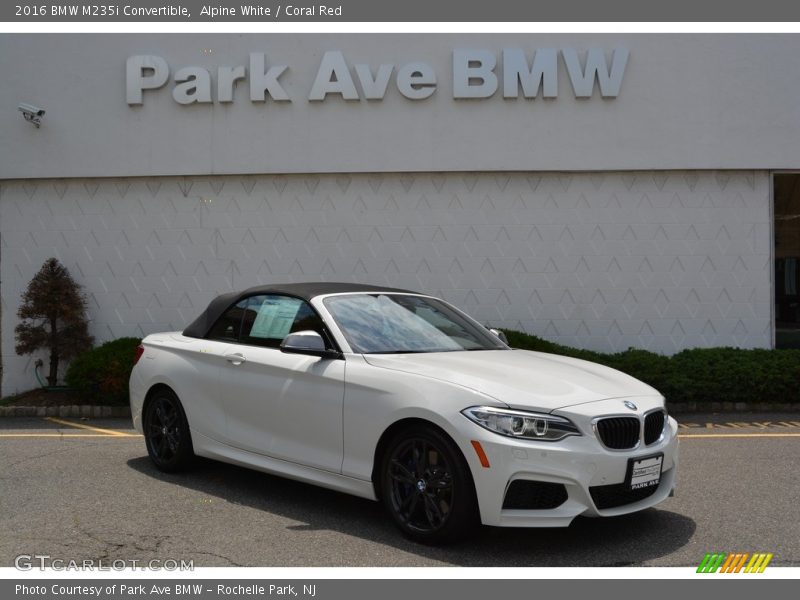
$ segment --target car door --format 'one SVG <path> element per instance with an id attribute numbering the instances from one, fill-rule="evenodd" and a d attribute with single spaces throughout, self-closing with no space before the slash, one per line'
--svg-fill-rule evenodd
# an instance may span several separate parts
<path id="1" fill-rule="evenodd" d="M 334 472 L 340 472 L 343 452 L 342 421 L 345 364 L 343 360 L 280 352 L 279 344 L 287 334 L 295 331 L 316 330 L 329 339 L 317 312 L 304 300 L 288 296 L 271 294 L 248 297 L 238 344 L 231 345 L 220 370 L 220 386 L 226 418 L 228 443 L 234 447 L 268 456 Z"/>
<path id="2" fill-rule="evenodd" d="M 218 441 L 227 441 L 227 426 L 223 400 L 223 392 L 220 388 L 220 372 L 226 356 L 239 341 L 239 333 L 246 304 L 245 300 L 229 308 L 217 321 L 204 339 L 190 338 L 182 338 L 174 344 L 177 356 L 181 358 L 179 364 L 183 374 L 177 379 L 181 382 L 179 393 L 192 429 L 205 436 Z"/>

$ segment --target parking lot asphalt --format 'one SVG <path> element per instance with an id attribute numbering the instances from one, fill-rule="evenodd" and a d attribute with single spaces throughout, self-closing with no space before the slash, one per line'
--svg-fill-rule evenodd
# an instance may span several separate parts
<path id="1" fill-rule="evenodd" d="M 59 559 L 194 560 L 195 566 L 695 566 L 706 552 L 772 552 L 772 566 L 800 566 L 800 414 L 716 415 L 681 415 L 681 459 L 677 495 L 656 508 L 623 517 L 600 519 L 577 518 L 568 529 L 482 529 L 473 540 L 454 546 L 433 549 L 407 541 L 395 530 L 378 503 L 204 459 L 188 473 L 169 475 L 158 472 L 148 460 L 143 441 L 125 419 L 0 419 L 0 566 L 11 566 L 19 554 L 46 554 Z"/>

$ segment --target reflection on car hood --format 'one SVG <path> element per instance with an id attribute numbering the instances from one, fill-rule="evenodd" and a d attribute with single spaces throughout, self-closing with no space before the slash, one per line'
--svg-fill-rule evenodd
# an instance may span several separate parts
<path id="1" fill-rule="evenodd" d="M 549 411 L 568 406 L 611 398 L 659 395 L 653 388 L 619 371 L 594 363 L 567 357 L 523 350 L 497 351 L 489 350 L 408 354 L 367 354 L 363 356 L 370 365 L 424 376 L 467 387 L 492 397 L 514 408 L 545 410 Z"/>

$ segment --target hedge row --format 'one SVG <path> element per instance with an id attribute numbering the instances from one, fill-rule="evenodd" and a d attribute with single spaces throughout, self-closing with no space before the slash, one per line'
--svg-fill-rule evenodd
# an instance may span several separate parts
<path id="1" fill-rule="evenodd" d="M 670 357 L 639 349 L 632 349 L 612 354 L 577 349 L 550 342 L 518 331 L 504 330 L 512 347 L 551 353 L 579 358 L 602 364 L 624 372 L 656 388 L 672 403 L 746 402 L 751 403 L 800 403 L 800 349 L 750 350 L 727 347 L 684 350 Z"/>
<path id="2" fill-rule="evenodd" d="M 602 364 L 624 372 L 656 388 L 672 403 L 746 402 L 751 403 L 800 403 L 800 349 L 760 350 L 747 350 L 728 347 L 684 350 L 670 357 L 639 349 L 632 349 L 612 354 L 578 349 L 550 342 L 535 336 L 512 330 L 504 330 L 512 347 L 569 356 Z M 78 356 L 69 366 L 66 376 L 67 385 L 104 404 L 123 405 L 128 403 L 128 383 L 136 347 L 141 341 L 137 338 L 121 338 L 102 345 Z"/>
<path id="3" fill-rule="evenodd" d="M 108 342 L 81 354 L 70 363 L 65 378 L 68 386 L 77 390 L 99 403 L 110 405 L 127 405 L 129 401 L 128 385 L 137 346 L 142 342 L 139 338 L 127 337 Z"/>

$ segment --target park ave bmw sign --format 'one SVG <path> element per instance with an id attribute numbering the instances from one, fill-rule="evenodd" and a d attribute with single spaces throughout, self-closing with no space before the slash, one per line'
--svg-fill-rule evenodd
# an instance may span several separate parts
<path id="1" fill-rule="evenodd" d="M 499 54 L 485 49 L 455 49 L 452 53 L 452 96 L 456 99 L 484 99 L 494 96 L 500 88 L 504 98 L 557 98 L 559 91 L 559 72 L 562 64 L 575 98 L 592 98 L 596 83 L 602 98 L 616 98 L 619 94 L 629 55 L 627 48 L 619 47 L 608 53 L 600 47 L 581 52 L 571 48 L 541 48 L 530 54 L 519 48 L 505 48 Z M 171 94 L 175 102 L 184 105 L 192 104 L 229 103 L 234 102 L 234 89 L 239 85 L 248 86 L 250 102 L 265 102 L 268 98 L 279 103 L 296 101 L 282 83 L 282 78 L 291 68 L 286 64 L 273 64 L 265 53 L 250 53 L 247 65 L 221 66 L 212 69 L 200 66 L 172 67 L 164 57 L 153 55 L 133 55 L 126 60 L 126 98 L 129 105 L 143 105 L 146 94 L 172 84 Z M 423 62 L 372 65 L 364 63 L 351 63 L 342 51 L 326 51 L 314 76 L 310 80 L 310 90 L 304 98 L 309 102 L 323 102 L 331 95 L 349 101 L 383 101 L 391 84 L 405 98 L 416 101 L 427 99 L 437 91 L 440 76 L 430 64 Z"/>

